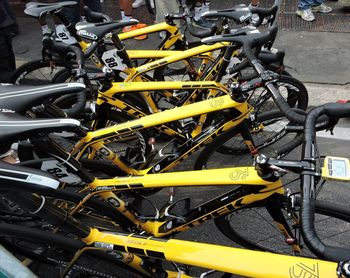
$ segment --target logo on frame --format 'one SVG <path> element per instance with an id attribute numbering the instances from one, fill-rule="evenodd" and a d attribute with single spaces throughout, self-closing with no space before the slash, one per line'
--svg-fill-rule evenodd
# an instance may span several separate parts
<path id="1" fill-rule="evenodd" d="M 299 277 L 308 278 L 319 278 L 319 271 L 318 264 L 307 265 L 303 263 L 299 263 L 295 265 L 291 267 L 290 266 L 289 273 L 291 278 L 301 278 Z"/>

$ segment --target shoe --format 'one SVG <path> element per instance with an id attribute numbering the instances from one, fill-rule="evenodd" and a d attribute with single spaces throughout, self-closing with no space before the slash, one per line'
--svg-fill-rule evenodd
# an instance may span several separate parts
<path id="1" fill-rule="evenodd" d="M 298 9 L 296 13 L 299 17 L 300 16 L 303 20 L 308 21 L 310 22 L 315 20 L 315 17 L 311 9 L 307 9 L 303 10 Z"/>
<path id="2" fill-rule="evenodd" d="M 192 25 L 195 27 L 201 28 L 204 29 L 211 29 L 211 28 L 213 24 L 213 22 L 208 21 L 202 18 L 201 18 L 198 20 L 193 19 L 192 21 Z"/>
<path id="3" fill-rule="evenodd" d="M 311 7 L 312 12 L 326 13 L 330 13 L 332 10 L 332 8 L 328 6 L 324 5 L 326 4 L 322 4 L 320 5 Z"/>
<path id="4" fill-rule="evenodd" d="M 132 8 L 138 8 L 146 4 L 145 1 L 146 0 L 135 0 L 132 4 Z"/>
<path id="5" fill-rule="evenodd" d="M 141 23 L 138 24 L 124 27 L 122 31 L 123 32 L 127 32 L 137 30 L 145 27 L 148 25 Z M 141 35 L 133 38 L 136 40 L 142 40 L 147 39 L 148 35 L 146 33 L 145 35 Z"/>

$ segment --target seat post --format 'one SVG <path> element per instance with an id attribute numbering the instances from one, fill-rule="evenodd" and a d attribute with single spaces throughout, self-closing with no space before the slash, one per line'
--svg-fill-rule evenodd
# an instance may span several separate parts
<path id="1" fill-rule="evenodd" d="M 116 32 L 112 32 L 112 40 L 115 45 L 116 46 L 119 57 L 122 59 L 124 64 L 128 66 L 126 67 L 132 68 L 133 66 L 130 59 L 129 55 L 128 55 L 126 50 L 125 45 L 119 38 L 117 33 Z"/>

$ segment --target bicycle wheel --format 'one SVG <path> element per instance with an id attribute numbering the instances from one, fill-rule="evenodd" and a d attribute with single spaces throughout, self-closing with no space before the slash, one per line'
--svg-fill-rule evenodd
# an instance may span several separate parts
<path id="1" fill-rule="evenodd" d="M 245 247 L 252 249 L 285 254 L 292 254 L 310 257 L 315 257 L 303 242 L 299 225 L 298 214 L 300 207 L 299 200 L 294 203 L 293 213 L 291 213 L 291 203 L 286 200 L 282 200 L 283 196 L 278 198 L 270 198 L 267 202 L 263 202 L 239 209 L 226 216 L 219 218 L 215 220 L 216 225 L 223 234 L 233 241 Z M 315 226 L 317 233 L 321 240 L 330 245 L 335 246 L 350 247 L 350 209 L 320 200 L 316 200 L 315 205 Z M 281 232 L 272 217 L 268 207 L 272 208 L 276 211 L 282 212 L 286 220 L 294 238 L 297 240 L 301 248 L 300 252 L 293 251 L 292 246 L 287 244 L 285 236 Z"/>
<path id="2" fill-rule="evenodd" d="M 194 170 L 222 168 L 236 166 L 234 167 L 252 165 L 253 160 L 248 148 L 244 143 L 244 141 L 238 128 L 234 127 L 227 131 L 226 131 L 217 137 L 208 145 L 201 151 L 195 162 L 194 166 Z M 233 140 L 234 139 L 242 145 L 240 150 L 236 150 L 232 155 L 223 155 L 216 150 L 221 147 L 223 143 L 229 140 Z"/>
<path id="3" fill-rule="evenodd" d="M 284 117 L 282 113 L 278 113 L 278 109 L 272 98 L 265 88 L 259 88 L 253 92 L 249 102 L 254 108 L 254 112 L 251 114 L 250 127 L 256 147 L 260 149 L 270 146 L 278 149 L 278 144 L 274 144 L 282 137 L 286 135 L 284 127 L 290 122 Z M 288 76 L 280 76 L 277 84 L 280 92 L 290 107 L 306 110 L 308 103 L 308 94 L 307 90 L 303 84 L 295 78 Z M 237 145 L 237 141 L 227 141 L 218 151 L 223 154 L 230 154 L 236 151 L 238 147 Z"/>
<path id="4" fill-rule="evenodd" d="M 44 85 L 51 84 L 52 80 L 56 73 L 65 68 L 61 63 L 56 61 L 53 63 L 49 61 L 38 60 L 34 60 L 24 64 L 16 69 L 13 73 L 10 78 L 10 83 L 18 85 Z"/>
<path id="5" fill-rule="evenodd" d="M 203 149 L 197 158 L 194 165 L 194 170 L 207 169 L 211 169 L 227 167 L 232 167 L 252 165 L 253 161 L 253 157 L 240 132 L 237 128 L 232 128 L 216 138 L 207 146 Z M 296 133 L 286 132 L 285 127 L 288 122 L 278 109 L 274 111 L 267 112 L 260 116 L 259 123 L 260 126 L 258 130 L 253 128 L 250 120 L 247 120 L 247 124 L 257 151 L 264 150 L 260 151 L 269 157 L 275 157 L 276 155 L 275 150 L 279 149 L 283 146 L 289 145 L 292 140 L 296 137 Z"/>
<path id="6" fill-rule="evenodd" d="M 21 258 L 30 258 L 33 262 L 31 266 L 33 272 L 40 277 L 46 276 L 49 271 L 53 277 L 59 276 L 69 263 L 77 250 L 81 249 L 84 245 L 80 240 L 69 238 L 59 234 L 54 234 L 50 232 L 17 225 L 13 225 L 2 223 L 0 225 L 0 242 L 12 253 Z M 118 254 L 107 255 L 106 253 L 93 251 L 84 253 L 74 265 L 69 273 L 69 277 L 142 277 L 139 273 L 118 260 Z M 9 234 L 11 232 L 11 236 L 4 236 L 4 234 Z"/>
<path id="7" fill-rule="evenodd" d="M 291 76 L 280 75 L 276 83 L 279 90 L 281 94 L 289 105 L 289 106 L 304 110 L 308 107 L 308 93 L 306 88 L 303 83 Z M 254 108 L 257 115 L 273 110 L 277 109 L 276 105 L 267 89 L 263 87 L 260 87 L 253 91 L 251 96 L 249 102 Z"/>

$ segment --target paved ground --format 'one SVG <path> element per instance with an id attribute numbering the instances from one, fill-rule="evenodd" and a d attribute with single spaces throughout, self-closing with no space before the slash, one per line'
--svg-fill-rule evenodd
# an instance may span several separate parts
<path id="1" fill-rule="evenodd" d="M 350 33 L 297 31 L 280 30 L 278 36 L 275 46 L 286 50 L 286 64 L 291 68 L 290 70 L 296 77 L 305 82 L 310 93 L 310 104 L 314 106 L 323 103 L 343 98 L 347 99 L 350 98 Z M 14 39 L 14 45 L 18 64 L 40 57 L 40 29 L 36 21 L 30 18 L 24 17 L 18 17 L 21 34 Z M 327 134 L 321 135 L 326 138 L 320 139 L 320 148 L 323 154 L 331 149 L 332 154 L 336 154 L 350 157 L 350 152 L 348 147 L 349 131 L 344 128 L 350 125 L 348 121 L 342 123 L 336 133 L 337 137 L 346 140 L 330 139 Z M 214 230 L 213 222 L 210 222 L 181 235 L 181 238 L 202 241 L 208 241 L 232 246 L 232 243 L 219 233 L 215 233 L 213 238 Z M 322 191 L 322 198 L 339 203 L 348 204 L 349 188 L 344 184 L 333 184 Z M 195 202 L 202 201 L 213 197 L 213 190 L 207 188 L 197 189 L 191 188 L 191 189 L 179 191 L 179 197 L 189 194 L 194 197 Z M 154 47 L 156 37 L 151 37 L 153 39 L 140 42 L 133 41 L 128 44 L 132 47 Z M 193 159 L 187 161 L 182 167 L 189 169 L 193 163 Z M 299 153 L 297 150 L 292 156 L 293 159 L 299 159 Z M 159 196 L 162 200 L 166 192 L 162 191 Z M 146 12 L 144 9 L 137 12 L 139 15 Z M 148 15 L 144 17 L 150 20 Z M 230 158 L 222 157 L 223 160 Z"/>

